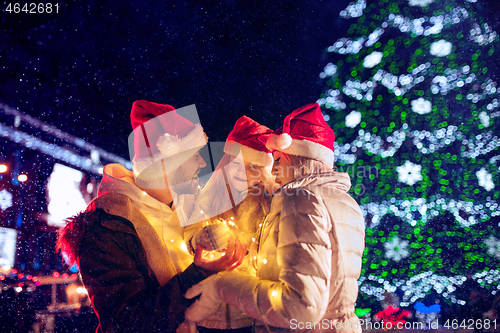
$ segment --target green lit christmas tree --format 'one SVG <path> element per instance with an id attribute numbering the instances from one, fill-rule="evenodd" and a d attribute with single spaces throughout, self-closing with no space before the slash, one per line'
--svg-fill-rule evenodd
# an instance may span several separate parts
<path id="1" fill-rule="evenodd" d="M 497 85 L 489 68 L 498 60 L 499 37 L 479 14 L 476 0 L 380 0 L 368 1 L 360 0 L 351 4 L 339 14 L 348 28 L 346 36 L 338 39 L 326 51 L 331 59 L 319 76 L 326 81 L 326 87 L 318 102 L 322 107 L 326 119 L 336 134 L 336 165 L 339 170 L 350 173 L 353 184 L 353 193 L 366 217 L 366 246 L 360 288 L 360 299 L 367 301 L 381 300 L 386 292 L 401 291 L 401 306 L 409 306 L 433 292 L 454 303 L 464 304 L 457 290 L 469 272 L 494 295 L 500 292 L 500 230 L 499 226 L 500 172 L 500 99 Z"/>

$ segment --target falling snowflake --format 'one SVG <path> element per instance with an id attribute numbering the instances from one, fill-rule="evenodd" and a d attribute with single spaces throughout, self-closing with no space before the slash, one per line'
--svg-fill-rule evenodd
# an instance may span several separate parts
<path id="1" fill-rule="evenodd" d="M 370 55 L 366 56 L 363 62 L 363 66 L 366 68 L 371 68 L 378 64 L 381 60 L 383 56 L 383 53 L 375 51 L 376 52 L 371 53 Z"/>
<path id="2" fill-rule="evenodd" d="M 495 187 L 493 182 L 492 175 L 485 170 L 487 169 L 481 168 L 480 170 L 476 172 L 476 175 L 478 179 L 479 185 L 486 189 L 488 191 L 490 191 Z"/>
<path id="3" fill-rule="evenodd" d="M 427 6 L 435 1 L 433 0 L 409 0 L 409 5 L 412 6 L 418 6 L 423 7 Z"/>
<path id="4" fill-rule="evenodd" d="M 396 236 L 391 241 L 384 243 L 384 247 L 386 251 L 385 253 L 385 257 L 391 259 L 395 261 L 399 261 L 409 255 L 408 246 L 409 242 L 405 240 L 401 240 L 400 238 Z"/>
<path id="5" fill-rule="evenodd" d="M 480 112 L 478 117 L 481 122 L 481 123 L 484 127 L 488 127 L 490 124 L 490 118 L 486 112 L 482 111 L 483 112 Z"/>
<path id="6" fill-rule="evenodd" d="M 411 101 L 412 111 L 422 115 L 425 114 L 430 113 L 432 109 L 432 103 L 422 98 L 419 98 L 419 99 Z"/>
<path id="7" fill-rule="evenodd" d="M 430 54 L 438 57 L 442 57 L 446 56 L 450 54 L 452 50 L 452 44 L 449 42 L 445 40 L 440 40 L 431 44 L 430 50 Z"/>
<path id="8" fill-rule="evenodd" d="M 0 190 L 0 207 L 2 210 L 6 210 L 8 208 L 12 206 L 12 194 L 7 191 L 4 188 L 1 192 Z"/>
<path id="9" fill-rule="evenodd" d="M 488 254 L 492 255 L 498 258 L 500 258 L 500 240 L 494 237 L 495 236 L 489 236 L 491 237 L 486 240 L 485 239 L 485 243 L 488 247 Z"/>
<path id="10" fill-rule="evenodd" d="M 357 126 L 360 123 L 361 119 L 361 112 L 356 111 L 352 111 L 346 116 L 345 121 L 345 125 L 348 127 L 353 128 Z"/>
<path id="11" fill-rule="evenodd" d="M 415 184 L 417 182 L 423 179 L 421 173 L 421 166 L 419 165 L 414 164 L 409 161 L 406 161 L 404 165 L 397 167 L 397 171 L 399 175 L 399 181 L 407 184 L 411 186 Z"/>

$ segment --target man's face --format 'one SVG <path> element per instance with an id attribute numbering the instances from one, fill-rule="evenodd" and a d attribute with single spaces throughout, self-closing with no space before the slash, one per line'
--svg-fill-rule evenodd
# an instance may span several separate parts
<path id="1" fill-rule="evenodd" d="M 206 163 L 199 153 L 198 151 L 197 153 L 185 162 L 177 169 L 168 175 L 167 179 L 170 189 L 177 194 L 193 194 L 197 192 L 198 186 L 198 175 L 201 169 L 205 167 Z"/>

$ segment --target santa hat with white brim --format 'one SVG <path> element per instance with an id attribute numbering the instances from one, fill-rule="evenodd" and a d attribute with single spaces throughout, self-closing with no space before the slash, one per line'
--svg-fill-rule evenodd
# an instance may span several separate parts
<path id="1" fill-rule="evenodd" d="M 274 133 L 270 135 L 266 144 L 267 148 L 285 153 L 286 154 L 306 157 L 320 161 L 333 168 L 334 158 L 334 146 L 335 135 L 324 119 L 320 108 L 317 103 L 312 103 L 297 109 L 285 117 L 282 127 L 278 128 Z"/>
<path id="2" fill-rule="evenodd" d="M 233 129 L 229 134 L 224 148 L 224 152 L 233 156 L 237 156 L 241 153 L 244 160 L 253 164 L 266 167 L 272 166 L 273 162 L 271 151 L 266 146 L 267 139 L 273 132 L 272 130 L 265 126 L 258 123 L 252 119 L 246 116 L 243 116 L 236 121 Z"/>
<path id="3" fill-rule="evenodd" d="M 173 106 L 155 103 L 143 100 L 133 102 L 131 113 L 131 120 L 133 131 L 129 138 L 130 155 L 132 159 L 133 169 L 137 184 L 148 185 L 148 189 L 159 179 L 178 168 L 207 144 L 207 138 L 200 124 L 196 124 L 178 114 Z M 157 182 L 160 189 L 165 187 L 164 182 Z M 196 108 L 191 111 L 196 115 Z"/>

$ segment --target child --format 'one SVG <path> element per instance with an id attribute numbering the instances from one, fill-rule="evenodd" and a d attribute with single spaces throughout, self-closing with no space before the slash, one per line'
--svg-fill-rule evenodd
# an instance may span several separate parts
<path id="1" fill-rule="evenodd" d="M 197 243 L 201 244 L 205 250 L 221 250 L 227 247 L 227 242 L 232 236 L 240 239 L 241 243 L 247 245 L 251 253 L 240 267 L 243 271 L 248 272 L 252 269 L 249 257 L 254 257 L 256 250 L 256 233 L 266 214 L 269 210 L 270 194 L 276 187 L 271 171 L 273 161 L 271 151 L 264 146 L 272 130 L 243 115 L 236 123 L 226 141 L 224 149 L 225 154 L 210 179 L 197 198 L 191 221 L 202 221 L 185 227 L 184 238 L 193 253 Z M 227 332 L 235 331 L 240 332 L 251 332 L 252 319 L 238 310 L 224 303 L 215 314 L 198 323 L 198 332 L 203 333 L 207 327 L 212 332 L 217 329 Z M 215 256 L 217 252 L 210 252 Z"/>

